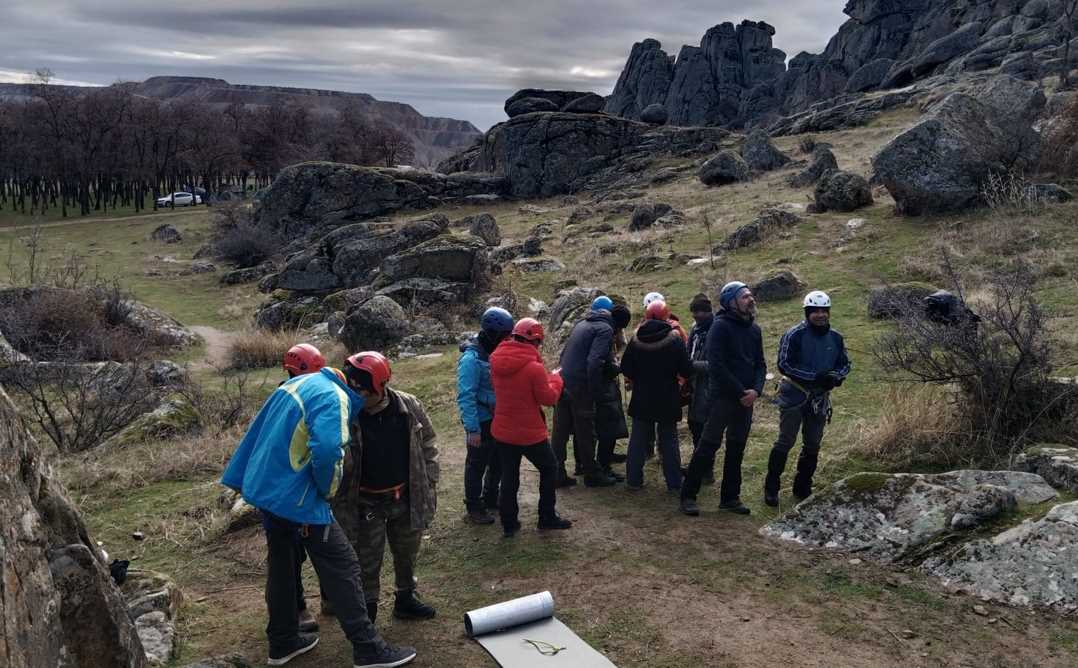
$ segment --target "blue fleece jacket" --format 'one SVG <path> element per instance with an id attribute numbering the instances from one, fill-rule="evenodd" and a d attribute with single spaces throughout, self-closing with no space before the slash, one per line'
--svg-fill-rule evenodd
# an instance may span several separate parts
<path id="1" fill-rule="evenodd" d="M 344 384 L 332 369 L 324 368 L 318 373 L 298 376 L 282 384 L 268 398 L 235 451 L 221 479 L 223 484 L 240 492 L 250 505 L 300 524 L 325 525 L 334 521 L 328 501 L 336 492 L 341 479 L 344 448 L 350 440 L 349 422 L 363 406 L 363 399 Z"/>
<path id="2" fill-rule="evenodd" d="M 816 382 L 817 375 L 830 373 L 840 382 L 851 372 L 851 364 L 846 351 L 842 335 L 834 329 L 815 327 L 803 321 L 786 331 L 780 341 L 777 363 L 780 371 L 814 395 L 822 394 L 828 391 Z M 806 394 L 789 383 L 781 383 L 779 401 L 782 406 L 795 405 L 806 400 Z"/>
<path id="3" fill-rule="evenodd" d="M 489 355 L 478 341 L 473 341 L 465 345 L 457 366 L 457 381 L 458 391 L 457 400 L 461 421 L 467 433 L 480 433 L 482 423 L 493 420 L 495 401 L 495 397 L 490 375 Z"/>

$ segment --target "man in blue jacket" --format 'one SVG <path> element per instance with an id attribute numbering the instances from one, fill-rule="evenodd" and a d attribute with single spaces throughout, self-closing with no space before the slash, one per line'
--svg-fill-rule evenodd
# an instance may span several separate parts
<path id="1" fill-rule="evenodd" d="M 842 335 L 830 327 L 831 300 L 825 292 L 812 291 L 803 300 L 805 319 L 787 331 L 781 339 L 778 356 L 778 367 L 783 376 L 779 386 L 778 403 L 780 410 L 779 435 L 770 453 L 764 488 L 765 504 L 778 507 L 781 476 L 800 429 L 803 440 L 793 484 L 793 495 L 800 500 L 810 497 L 824 430 L 831 414 L 830 393 L 833 388 L 841 385 L 851 370 Z"/>
<path id="2" fill-rule="evenodd" d="M 343 449 L 350 440 L 349 421 L 363 405 L 363 400 L 338 371 L 325 367 L 318 372 L 297 376 L 280 385 L 268 398 L 233 455 L 223 475 L 221 483 L 240 492 L 246 501 L 261 511 L 268 549 L 266 597 L 269 619 L 266 631 L 269 643 L 268 665 L 279 666 L 314 648 L 319 636 L 299 632 L 295 584 L 296 541 L 301 541 L 318 576 L 322 590 L 329 596 L 345 635 L 352 642 L 354 667 L 405 665 L 417 656 L 414 648 L 389 646 L 377 633 L 366 612 L 357 557 L 330 510 L 328 499 L 336 493 L 342 474 Z"/>
<path id="3" fill-rule="evenodd" d="M 704 477 L 713 470 L 715 456 L 725 435 L 726 447 L 720 491 L 720 509 L 740 514 L 749 514 L 751 510 L 741 502 L 742 460 L 751 426 L 754 404 L 762 392 L 766 374 L 761 329 L 755 324 L 756 304 L 751 291 L 744 283 L 733 281 L 722 287 L 719 298 L 721 312 L 712 325 L 707 336 L 707 349 L 709 405 L 708 416 L 699 443 L 694 452 L 682 486 L 680 509 L 685 515 L 699 515 L 696 497 Z"/>
<path id="4" fill-rule="evenodd" d="M 460 418 L 465 430 L 467 449 L 464 476 L 465 503 L 468 521 L 478 525 L 491 525 L 495 520 L 487 510 L 497 509 L 501 471 L 495 443 L 490 430 L 494 412 L 495 398 L 490 376 L 489 356 L 513 329 L 514 322 L 510 313 L 504 309 L 494 307 L 486 310 L 482 315 L 479 334 L 462 347 L 462 353 L 457 364 L 458 403 Z"/>
<path id="5" fill-rule="evenodd" d="M 575 484 L 575 479 L 569 477 L 565 470 L 568 438 L 572 435 L 577 466 L 588 487 L 603 487 L 615 484 L 616 480 L 605 473 L 597 464 L 595 450 L 596 433 L 595 428 L 596 401 L 604 392 L 607 381 L 606 368 L 613 360 L 614 327 L 612 314 L 613 302 L 609 297 L 601 296 L 594 300 L 587 315 L 574 325 L 560 357 L 561 376 L 564 381 L 564 389 L 555 409 L 551 445 L 561 465 L 558 475 L 560 486 Z"/>

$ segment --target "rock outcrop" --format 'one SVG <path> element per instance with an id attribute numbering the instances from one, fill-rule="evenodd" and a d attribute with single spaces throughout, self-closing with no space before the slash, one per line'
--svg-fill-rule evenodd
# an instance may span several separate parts
<path id="1" fill-rule="evenodd" d="M 837 160 L 828 146 L 819 145 L 813 149 L 809 165 L 803 170 L 788 179 L 789 184 L 794 187 L 803 187 L 815 184 L 826 172 L 833 170 L 838 170 Z"/>
<path id="2" fill-rule="evenodd" d="M 793 213 L 778 208 L 769 208 L 760 211 L 755 219 L 751 222 L 738 228 L 715 248 L 715 252 L 730 251 L 757 244 L 783 229 L 795 226 L 801 221 L 801 217 Z"/>
<path id="3" fill-rule="evenodd" d="M 298 238 L 317 228 L 325 231 L 354 222 L 362 221 L 403 210 L 431 208 L 445 202 L 482 194 L 498 195 L 504 191 L 504 181 L 490 175 L 467 172 L 448 175 L 414 170 L 367 167 L 327 162 L 305 162 L 284 168 L 263 195 L 255 215 L 258 224 L 289 239 Z"/>
<path id="4" fill-rule="evenodd" d="M 1047 444 L 1029 448 L 1018 456 L 1015 461 L 1015 469 L 1034 473 L 1040 476 L 1054 487 L 1065 490 L 1070 493 L 1074 494 L 1078 493 L 1078 449 L 1059 445 Z"/>
<path id="5" fill-rule="evenodd" d="M 675 59 L 666 53 L 658 41 L 648 38 L 634 45 L 605 109 L 609 113 L 637 120 L 648 105 L 663 104 L 673 125 L 726 125 L 743 126 L 807 112 L 815 104 L 831 99 L 851 104 L 879 104 L 856 97 L 877 90 L 905 87 L 926 77 L 977 72 L 996 67 L 1028 79 L 1060 66 L 1059 0 L 988 0 L 976 3 L 956 3 L 949 0 L 909 0 L 901 3 L 882 0 L 849 0 L 843 10 L 849 17 L 820 54 L 800 53 L 786 61 L 785 53 L 772 47 L 774 28 L 762 22 L 723 23 L 708 30 L 698 46 L 683 46 Z M 834 129 L 825 125 L 872 114 L 864 107 L 820 118 L 799 131 Z"/>
<path id="6" fill-rule="evenodd" d="M 95 668 L 102 666 L 140 668 L 146 665 L 146 656 L 120 594 L 110 576 L 102 555 L 51 469 L 54 452 L 39 444 L 23 429 L 9 398 L 0 388 L 0 554 L 4 583 L 0 591 L 0 617 L 5 665 L 14 668 L 37 668 L 43 666 L 69 666 L 73 668 Z"/>
<path id="7" fill-rule="evenodd" d="M 803 545 L 857 553 L 886 564 L 911 557 L 945 534 L 977 527 L 1016 507 L 1017 503 L 1042 503 L 1055 497 L 1057 493 L 1035 474 L 1004 471 L 957 471 L 943 474 L 902 474 L 860 473 L 837 482 L 801 503 L 781 518 L 763 527 L 760 534 Z"/>
<path id="8" fill-rule="evenodd" d="M 790 270 L 780 270 L 756 282 L 751 287 L 751 291 L 759 302 L 771 302 L 792 299 L 801 295 L 807 287 L 806 283 Z"/>
<path id="9" fill-rule="evenodd" d="M 768 134 L 765 130 L 757 128 L 747 136 L 740 149 L 740 154 L 750 169 L 756 171 L 770 171 L 781 168 L 790 162 L 790 158 L 776 148 L 771 142 Z"/>
<path id="10" fill-rule="evenodd" d="M 605 103 L 605 99 L 593 92 L 534 89 L 524 89 L 517 92 L 505 101 L 504 108 L 505 112 L 510 118 L 527 113 L 554 111 L 562 111 L 568 113 L 590 114 L 601 111 Z"/>
<path id="11" fill-rule="evenodd" d="M 817 182 L 814 193 L 814 209 L 817 214 L 828 211 L 850 212 L 873 203 L 871 189 L 867 181 L 859 175 L 839 170 L 831 170 L 824 173 Z"/>
<path id="12" fill-rule="evenodd" d="M 1055 506 L 1043 518 L 1036 521 L 1029 520 L 988 540 L 982 539 L 969 542 L 950 555 L 930 558 L 922 566 L 923 570 L 940 578 L 948 588 L 968 593 L 981 598 L 1018 606 L 1043 606 L 1070 613 L 1078 608 L 1078 580 L 1075 576 L 1075 564 L 1078 560 L 1078 501 Z"/>
<path id="13" fill-rule="evenodd" d="M 749 167 L 739 154 L 731 150 L 722 150 L 707 161 L 699 168 L 698 177 L 703 184 L 710 186 L 717 186 L 749 180 L 751 175 Z"/>

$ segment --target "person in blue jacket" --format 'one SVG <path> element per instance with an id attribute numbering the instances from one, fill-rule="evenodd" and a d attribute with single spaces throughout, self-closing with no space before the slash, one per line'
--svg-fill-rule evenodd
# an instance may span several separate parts
<path id="1" fill-rule="evenodd" d="M 354 667 L 405 665 L 417 655 L 413 648 L 387 646 L 368 618 L 362 590 L 360 564 L 343 531 L 335 521 L 328 501 L 336 492 L 341 480 L 344 448 L 350 441 L 349 422 L 363 406 L 363 399 L 339 371 L 326 367 L 317 372 L 297 376 L 280 385 L 265 402 L 230 460 L 220 482 L 241 493 L 245 501 L 261 511 L 268 550 L 266 597 L 269 620 L 266 629 L 269 644 L 268 665 L 279 666 L 316 647 L 318 635 L 299 632 L 295 584 L 296 541 L 301 541 L 324 591 L 330 598 L 345 636 L 352 642 Z"/>
<path id="2" fill-rule="evenodd" d="M 831 412 L 830 394 L 832 389 L 842 384 L 852 368 L 842 335 L 830 326 L 831 299 L 825 292 L 812 291 L 803 300 L 805 319 L 787 331 L 781 338 L 778 356 L 778 367 L 783 377 L 779 384 L 778 403 L 780 410 L 779 435 L 771 451 L 764 486 L 764 502 L 773 507 L 778 505 L 782 474 L 790 451 L 795 444 L 799 429 L 803 437 L 792 492 L 801 501 L 812 494 L 812 481 L 817 465 L 823 434 Z"/>
<path id="3" fill-rule="evenodd" d="M 463 346 L 457 367 L 457 400 L 467 448 L 464 475 L 465 503 L 468 521 L 478 525 L 490 525 L 496 521 L 488 510 L 497 510 L 501 471 L 495 442 L 491 434 L 491 426 L 494 414 L 495 398 L 490 375 L 489 356 L 513 329 L 514 322 L 510 313 L 503 308 L 493 307 L 486 310 L 481 317 L 479 334 Z"/>

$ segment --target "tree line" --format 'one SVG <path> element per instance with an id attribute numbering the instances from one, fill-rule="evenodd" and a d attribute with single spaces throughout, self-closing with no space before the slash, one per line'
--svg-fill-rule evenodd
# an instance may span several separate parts
<path id="1" fill-rule="evenodd" d="M 357 164 L 392 166 L 414 160 L 413 142 L 397 128 L 370 118 L 357 101 L 335 113 L 319 112 L 288 101 L 258 107 L 155 100 L 134 94 L 134 85 L 121 83 L 98 89 L 82 89 L 49 84 L 53 73 L 43 69 L 37 73 L 30 97 L 0 100 L 0 209 L 35 215 L 58 209 L 64 217 L 125 208 L 137 211 L 156 206 L 157 198 L 187 187 L 201 187 L 211 197 L 225 190 L 266 187 L 284 166 L 307 160 L 327 160 Z"/>

